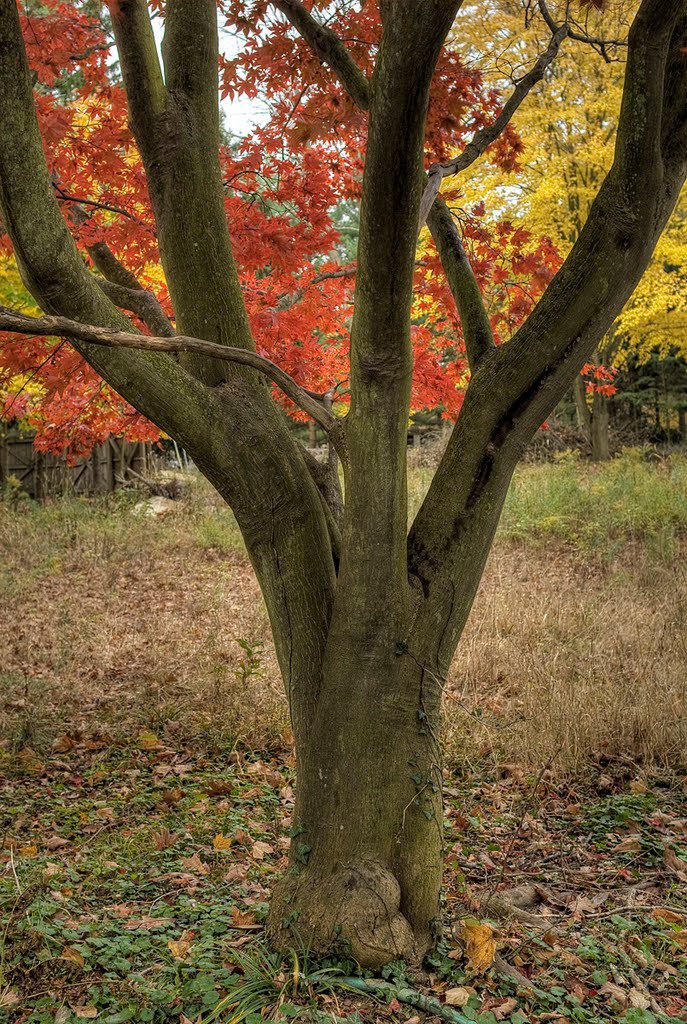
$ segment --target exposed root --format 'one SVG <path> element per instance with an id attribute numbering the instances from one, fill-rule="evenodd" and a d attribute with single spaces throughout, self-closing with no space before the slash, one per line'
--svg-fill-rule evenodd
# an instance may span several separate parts
<path id="1" fill-rule="evenodd" d="M 313 877 L 307 869 L 300 875 L 287 875 L 278 885 L 273 896 L 267 928 L 268 939 L 277 949 L 300 943 L 316 954 L 330 953 L 335 950 L 344 950 L 363 966 L 375 969 L 396 958 L 416 963 L 422 951 L 418 951 L 411 926 L 400 910 L 401 891 L 398 882 L 392 873 L 379 862 L 366 861 L 343 868 L 324 878 Z"/>
<path id="2" fill-rule="evenodd" d="M 514 919 L 531 927 L 555 931 L 555 924 L 561 919 L 531 913 L 532 909 L 543 902 L 543 896 L 538 886 L 524 885 L 518 887 L 491 894 L 483 902 L 480 909 L 481 915 L 500 920 Z"/>

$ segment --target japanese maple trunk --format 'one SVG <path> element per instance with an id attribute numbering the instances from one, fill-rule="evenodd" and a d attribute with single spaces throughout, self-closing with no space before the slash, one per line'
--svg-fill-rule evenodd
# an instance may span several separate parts
<path id="1" fill-rule="evenodd" d="M 640 279 L 687 175 L 687 0 L 668 7 L 660 0 L 643 0 L 631 34 L 626 87 L 613 167 L 565 264 L 519 333 L 501 347 L 472 344 L 470 383 L 452 437 L 409 534 L 407 530 L 406 435 L 412 366 L 410 319 L 427 97 L 437 55 L 459 0 L 379 0 L 384 29 L 373 79 L 369 82 L 339 55 L 342 79 L 370 110 L 351 348 L 351 407 L 336 433 L 344 465 L 346 500 L 340 538 L 307 463 L 265 385 L 246 367 L 77 343 L 79 350 L 118 391 L 184 446 L 234 511 L 265 598 L 296 735 L 298 779 L 290 868 L 274 895 L 268 932 L 279 946 L 301 941 L 319 953 L 344 948 L 367 967 L 398 957 L 420 958 L 437 935 L 441 862 L 441 767 L 438 748 L 440 690 L 476 591 L 514 467 L 532 434 L 560 400 Z M 227 346 L 254 347 L 227 232 L 218 149 L 216 6 L 214 0 L 167 0 L 163 77 L 144 0 L 118 0 L 112 13 L 134 129 L 144 162 L 177 329 Z M 0 0 L 0 136 L 12 141 L 0 149 L 0 207 L 26 283 L 43 308 L 91 325 L 131 327 L 84 264 L 56 205 L 41 143 L 14 0 Z M 466 308 L 476 308 L 476 288 L 459 249 L 451 253 L 451 232 L 436 224 L 458 293 L 467 289 Z"/>

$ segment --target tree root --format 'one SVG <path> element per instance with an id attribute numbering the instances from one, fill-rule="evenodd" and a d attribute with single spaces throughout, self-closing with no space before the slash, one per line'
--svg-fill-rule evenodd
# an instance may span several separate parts
<path id="1" fill-rule="evenodd" d="M 307 869 L 300 875 L 289 874 L 279 882 L 273 895 L 267 929 L 269 942 L 277 948 L 286 948 L 298 941 L 315 954 L 330 954 L 337 948 L 351 956 L 363 966 L 376 970 L 395 958 L 417 963 L 422 951 L 418 951 L 411 926 L 400 910 L 400 886 L 393 874 L 381 864 L 373 861 L 365 861 L 348 866 L 324 878 L 313 877 Z"/>
<path id="2" fill-rule="evenodd" d="M 548 930 L 555 931 L 555 925 L 561 918 L 550 918 L 531 913 L 531 909 L 537 906 L 543 901 L 538 887 L 531 885 L 524 885 L 518 887 L 489 895 L 480 908 L 480 915 L 501 920 L 515 919 L 531 927 Z"/>
<path id="3" fill-rule="evenodd" d="M 425 996 L 418 992 L 402 986 L 397 986 L 387 982 L 349 977 L 339 979 L 334 979 L 335 985 L 383 998 L 388 1002 L 394 999 L 427 1013 L 437 1016 L 453 1024 L 472 1024 L 469 1018 L 463 1015 L 453 1008 L 433 997 Z"/>

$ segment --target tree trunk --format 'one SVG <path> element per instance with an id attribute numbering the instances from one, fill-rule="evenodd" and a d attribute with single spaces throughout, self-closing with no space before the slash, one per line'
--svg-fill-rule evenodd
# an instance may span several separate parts
<path id="1" fill-rule="evenodd" d="M 578 374 L 575 379 L 573 387 L 573 393 L 578 427 L 582 430 L 590 437 L 591 425 L 591 412 L 587 402 L 586 387 L 584 379 Z"/>
<path id="2" fill-rule="evenodd" d="M 591 420 L 591 440 L 592 460 L 596 462 L 607 461 L 610 457 L 609 428 L 609 404 L 607 396 L 595 390 L 593 397 Z"/>
<path id="3" fill-rule="evenodd" d="M 440 934 L 440 895 L 442 854 L 441 762 L 438 740 L 440 689 L 403 649 L 377 653 L 373 660 L 361 657 L 362 632 L 357 645 L 351 646 L 347 659 L 338 657 L 323 685 L 315 721 L 299 747 L 297 796 L 289 870 L 273 895 L 268 929 L 271 942 L 283 947 L 300 943 L 315 952 L 330 952 L 334 948 L 373 968 L 400 957 L 418 963 Z"/>

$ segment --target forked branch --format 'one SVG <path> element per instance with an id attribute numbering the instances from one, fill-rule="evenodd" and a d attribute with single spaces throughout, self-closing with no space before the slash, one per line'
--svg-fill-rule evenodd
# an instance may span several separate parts
<path id="1" fill-rule="evenodd" d="M 438 195 L 442 179 L 456 174 L 464 170 L 477 160 L 491 143 L 499 137 L 534 86 L 542 79 L 545 72 L 555 58 L 562 42 L 570 32 L 568 24 L 556 28 L 547 49 L 538 58 L 530 70 L 518 80 L 511 94 L 498 115 L 490 125 L 476 132 L 471 140 L 462 152 L 449 161 L 432 165 L 428 172 L 428 181 L 421 202 L 419 224 L 420 230 L 424 224 L 434 201 Z"/>
<path id="2" fill-rule="evenodd" d="M 153 337 L 112 329 L 82 324 L 61 316 L 32 317 L 0 305 L 0 331 L 42 336 L 58 336 L 75 339 L 91 344 L 115 348 L 132 348 L 146 351 L 171 353 L 192 352 L 252 367 L 273 382 L 297 405 L 311 416 L 332 437 L 332 443 L 337 444 L 343 436 L 341 422 L 315 398 L 313 394 L 299 385 L 283 370 L 270 360 L 250 350 L 230 347 L 200 339 L 181 335 L 172 337 Z"/>

